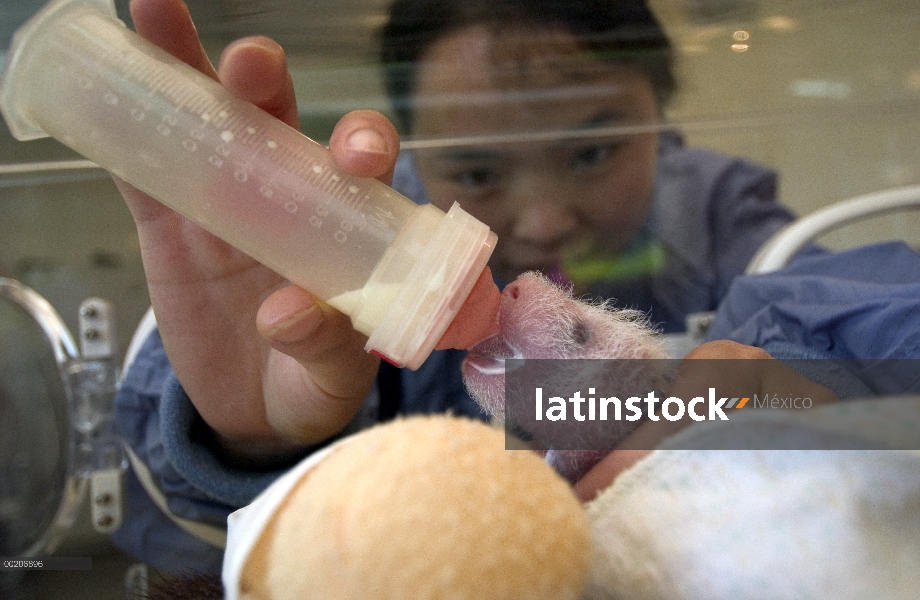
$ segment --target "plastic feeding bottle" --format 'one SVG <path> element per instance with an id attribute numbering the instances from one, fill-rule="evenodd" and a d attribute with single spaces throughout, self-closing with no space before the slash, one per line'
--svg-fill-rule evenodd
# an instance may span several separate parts
<path id="1" fill-rule="evenodd" d="M 143 39 L 117 19 L 113 0 L 56 0 L 33 17 L 14 36 L 0 90 L 0 108 L 13 135 L 21 141 L 50 135 L 350 316 L 354 327 L 370 337 L 366 349 L 396 364 L 418 369 L 444 334 L 473 288 L 489 314 L 480 318 L 495 321 L 497 290 L 482 274 L 496 242 L 496 234 L 455 205 L 446 213 L 431 205 L 417 205 L 376 180 L 352 177 L 337 169 L 328 150 L 248 102 L 236 98 L 216 82 Z"/>

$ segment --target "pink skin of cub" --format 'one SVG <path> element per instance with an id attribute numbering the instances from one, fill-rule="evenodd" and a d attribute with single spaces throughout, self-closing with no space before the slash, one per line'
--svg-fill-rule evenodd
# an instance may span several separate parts
<path id="1" fill-rule="evenodd" d="M 504 360 L 508 358 L 552 359 L 667 359 L 668 355 L 656 332 L 650 328 L 645 314 L 638 311 L 615 309 L 605 304 L 592 304 L 575 299 L 570 292 L 561 288 L 539 273 L 528 272 L 506 286 L 502 293 L 498 319 L 499 332 L 472 347 L 462 365 L 463 378 L 468 391 L 484 409 L 499 420 L 503 422 L 505 406 L 505 381 Z M 548 450 L 546 459 L 573 484 L 607 454 L 609 450 Z M 604 431 L 606 444 L 614 445 L 640 424 L 642 420 L 633 422 L 618 422 Z M 644 370 L 637 373 L 638 385 L 660 390 L 663 383 L 659 372 L 648 373 Z"/>

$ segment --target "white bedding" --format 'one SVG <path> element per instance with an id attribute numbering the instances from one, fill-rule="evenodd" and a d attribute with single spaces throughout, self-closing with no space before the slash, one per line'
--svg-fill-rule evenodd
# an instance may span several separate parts
<path id="1" fill-rule="evenodd" d="M 852 401 L 802 412 L 773 410 L 749 411 L 724 424 L 706 423 L 686 429 L 621 476 L 588 507 L 596 540 L 594 578 L 587 598 L 662 599 L 902 599 L 920 599 L 920 451 L 910 449 L 920 447 L 920 398 Z M 801 447 L 853 448 L 844 450 L 714 450 L 710 448 L 780 447 L 792 440 Z"/>

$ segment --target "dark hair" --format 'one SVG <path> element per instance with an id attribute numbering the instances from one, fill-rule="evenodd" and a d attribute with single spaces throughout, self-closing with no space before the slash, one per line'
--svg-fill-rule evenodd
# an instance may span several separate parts
<path id="1" fill-rule="evenodd" d="M 380 48 L 384 71 L 384 86 L 402 126 L 408 131 L 411 127 L 412 97 L 414 90 L 418 59 L 439 39 L 459 29 L 478 24 L 493 27 L 498 34 L 507 25 L 515 26 L 559 27 L 571 32 L 582 47 L 603 58 L 632 66 L 647 76 L 653 85 L 659 105 L 664 107 L 676 87 L 673 71 L 673 49 L 660 24 L 643 0 L 395 0 L 390 10 L 388 23 L 380 31 Z"/>

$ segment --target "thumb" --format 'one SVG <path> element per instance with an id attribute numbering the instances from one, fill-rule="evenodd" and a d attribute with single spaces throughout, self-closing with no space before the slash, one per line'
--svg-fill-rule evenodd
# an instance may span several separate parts
<path id="1" fill-rule="evenodd" d="M 348 317 L 298 286 L 287 286 L 271 294 L 260 306 L 256 321 L 259 332 L 271 347 L 293 359 L 303 367 L 319 392 L 334 399 L 364 398 L 372 383 L 380 360 L 363 350 L 368 337 L 354 330 Z"/>

